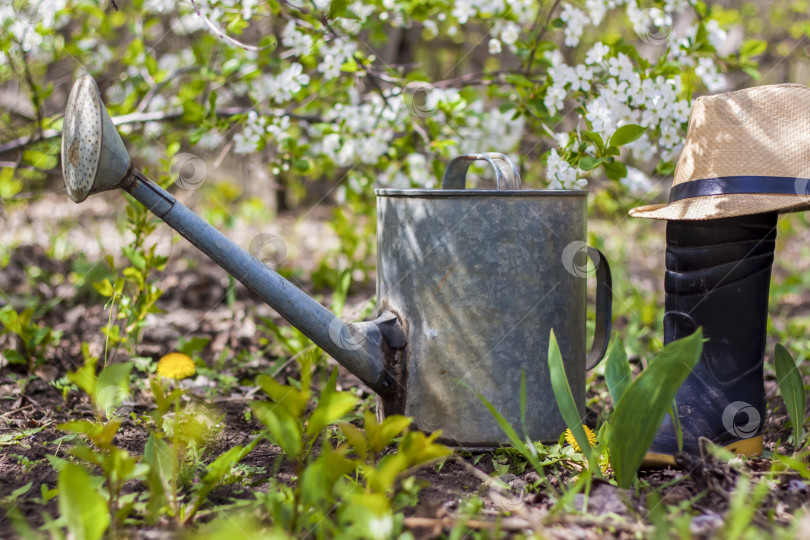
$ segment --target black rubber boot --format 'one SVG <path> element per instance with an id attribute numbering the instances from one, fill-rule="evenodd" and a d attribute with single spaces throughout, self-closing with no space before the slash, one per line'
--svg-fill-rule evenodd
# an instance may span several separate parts
<path id="1" fill-rule="evenodd" d="M 696 456 L 700 454 L 699 438 L 704 437 L 739 454 L 759 455 L 763 449 L 761 431 L 765 414 L 763 367 L 767 321 L 768 296 L 776 233 L 777 214 L 772 213 L 704 221 L 670 221 L 667 225 L 664 337 L 665 344 L 688 336 L 701 326 L 706 340 L 699 362 L 677 393 L 676 402 L 684 452 Z M 642 466 L 675 465 L 674 456 L 679 450 L 676 428 L 667 414 Z"/>

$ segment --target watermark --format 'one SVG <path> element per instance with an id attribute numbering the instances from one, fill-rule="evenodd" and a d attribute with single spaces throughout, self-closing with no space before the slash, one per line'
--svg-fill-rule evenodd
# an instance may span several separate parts
<path id="1" fill-rule="evenodd" d="M 601 259 L 597 250 L 588 246 L 586 242 L 582 241 L 572 241 L 564 248 L 561 259 L 566 271 L 576 277 L 584 278 L 595 273 L 599 266 Z M 589 255 L 593 262 L 593 268 L 589 269 L 587 264 Z"/>
<path id="2" fill-rule="evenodd" d="M 104 414 L 106 418 L 121 417 L 127 417 L 133 409 L 134 403 L 130 398 L 129 391 L 119 386 L 113 385 L 109 385 L 97 393 L 96 398 L 96 407 Z"/>
<path id="3" fill-rule="evenodd" d="M 728 94 L 717 96 L 720 101 L 719 105 L 725 122 L 730 125 L 735 126 L 739 126 L 747 122 L 750 116 L 753 105 L 750 97 L 747 92 L 733 92 Z"/>
<path id="4" fill-rule="evenodd" d="M 17 15 L 19 20 L 26 25 L 33 26 L 44 20 L 45 16 L 45 6 L 41 5 L 43 3 L 29 0 L 24 0 L 19 5 L 17 9 Z"/>
<path id="5" fill-rule="evenodd" d="M 424 81 L 412 81 L 403 88 L 401 95 L 406 108 L 411 115 L 423 118 L 429 117 L 436 113 L 440 99 L 439 92 L 435 90 L 433 86 Z"/>
<path id="6" fill-rule="evenodd" d="M 528 496 L 528 490 L 525 482 L 513 474 L 504 474 L 492 479 L 489 485 L 489 496 L 493 503 L 503 510 L 508 511 L 514 511 L 523 506 Z"/>
<path id="7" fill-rule="evenodd" d="M 761 417 L 759 411 L 752 405 L 746 402 L 740 401 L 736 401 L 729 404 L 722 413 L 722 421 L 724 426 L 728 432 L 736 437 L 743 438 L 750 438 L 758 433 L 761 423 Z"/>
<path id="8" fill-rule="evenodd" d="M 116 76 L 105 76 L 103 75 L 97 79 L 97 84 L 101 91 L 106 105 L 118 105 L 124 102 L 127 96 L 127 90 L 122 80 Z"/>
<path id="9" fill-rule="evenodd" d="M 176 179 L 175 183 L 183 189 L 192 190 L 198 189 L 204 182 L 207 176 L 208 172 L 207 166 L 203 160 L 194 154 L 184 152 L 176 154 L 172 160 L 170 168 L 170 174 Z"/>
<path id="10" fill-rule="evenodd" d="M 354 35 L 358 33 L 362 25 L 362 20 L 353 8 L 350 6 L 346 11 L 344 15 L 334 20 L 333 26 L 343 32 L 350 35 Z"/>
<path id="11" fill-rule="evenodd" d="M 635 30 L 637 35 L 641 41 L 654 46 L 666 45 L 673 29 L 672 15 L 657 8 L 651 8 L 642 11 L 642 14 L 640 18 L 641 24 L 635 24 Z"/>
<path id="12" fill-rule="evenodd" d="M 287 247 L 285 243 L 279 236 L 269 233 L 262 233 L 253 238 L 250 243 L 248 250 L 251 255 L 273 269 L 278 268 L 285 261 L 287 254 Z"/>
<path id="13" fill-rule="evenodd" d="M 332 320 L 328 328 L 330 339 L 341 349 L 353 351 L 361 348 L 366 339 L 366 325 L 359 325 L 346 322 L 336 316 Z"/>

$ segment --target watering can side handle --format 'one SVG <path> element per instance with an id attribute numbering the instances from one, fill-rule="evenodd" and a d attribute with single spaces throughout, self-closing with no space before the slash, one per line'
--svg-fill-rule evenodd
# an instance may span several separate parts
<path id="1" fill-rule="evenodd" d="M 594 336 L 592 345 L 586 359 L 586 370 L 590 370 L 597 366 L 605 355 L 611 335 L 612 319 L 612 278 L 608 261 L 604 254 L 596 248 L 588 247 L 587 252 L 595 267 L 595 273 L 597 281 L 596 288 L 596 315 Z"/>
<path id="2" fill-rule="evenodd" d="M 493 169 L 498 189 L 511 189 L 516 190 L 521 188 L 521 180 L 518 168 L 512 159 L 501 153 L 490 152 L 479 154 L 466 154 L 455 157 L 449 163 L 442 180 L 442 189 L 455 189 L 462 190 L 466 188 L 466 174 L 471 163 L 475 161 L 487 161 Z"/>

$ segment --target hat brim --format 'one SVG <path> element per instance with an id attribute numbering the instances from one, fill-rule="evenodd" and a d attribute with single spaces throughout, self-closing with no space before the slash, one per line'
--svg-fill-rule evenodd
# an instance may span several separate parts
<path id="1" fill-rule="evenodd" d="M 632 209 L 629 214 L 634 217 L 664 220 L 706 220 L 755 214 L 775 212 L 784 213 L 810 209 L 810 196 L 763 194 L 730 194 L 728 195 L 715 195 L 682 199 L 668 204 L 660 204 L 643 206 Z"/>

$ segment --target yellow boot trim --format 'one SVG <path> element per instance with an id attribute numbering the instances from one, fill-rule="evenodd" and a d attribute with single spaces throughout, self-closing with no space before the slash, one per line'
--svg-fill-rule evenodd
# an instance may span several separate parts
<path id="1" fill-rule="evenodd" d="M 763 435 L 735 441 L 722 447 L 730 452 L 748 457 L 755 457 L 761 455 L 763 450 Z M 669 466 L 676 467 L 674 456 L 667 454 L 649 452 L 644 455 L 640 468 L 644 469 L 663 468 Z"/>

